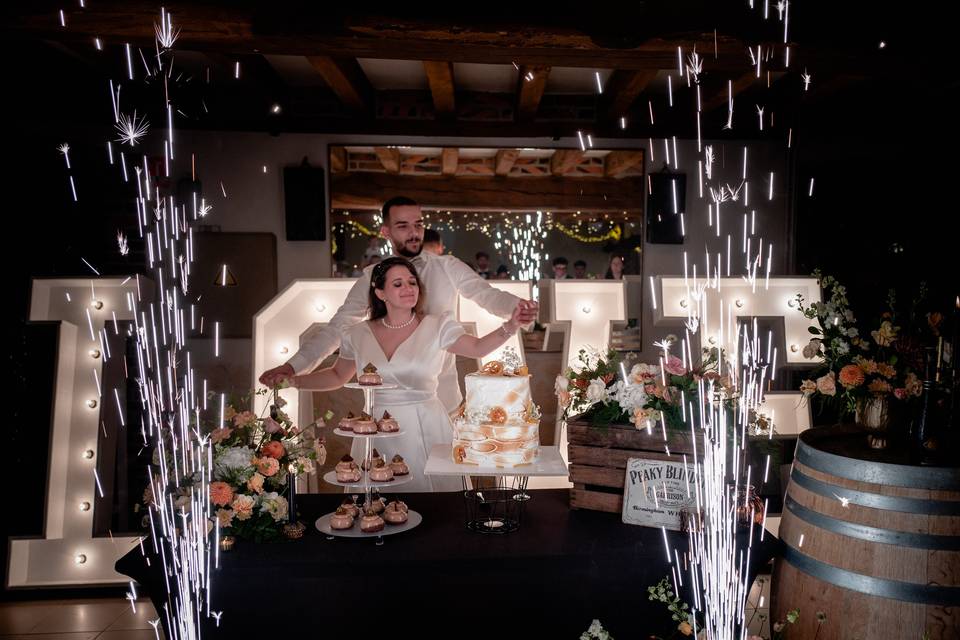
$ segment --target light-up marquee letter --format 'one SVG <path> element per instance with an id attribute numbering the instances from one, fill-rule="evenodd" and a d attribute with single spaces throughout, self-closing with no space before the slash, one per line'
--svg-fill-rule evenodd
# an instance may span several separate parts
<path id="1" fill-rule="evenodd" d="M 109 389 L 100 389 L 104 358 L 109 356 L 100 332 L 114 330 L 114 321 L 132 320 L 128 296 L 137 297 L 137 280 L 132 278 L 74 278 L 70 279 L 38 279 L 33 282 L 30 312 L 30 321 L 60 321 L 59 335 L 43 538 L 10 539 L 7 587 L 34 587 L 125 583 L 128 579 L 114 571 L 115 562 L 139 543 L 140 537 L 93 537 L 94 504 L 97 484 L 94 472 L 99 458 L 98 439 L 101 412 L 118 411 Z"/>
<path id="2" fill-rule="evenodd" d="M 504 319 L 494 315 L 481 308 L 478 304 L 461 296 L 459 300 L 459 322 L 475 326 L 475 335 L 484 336 L 497 328 L 503 323 Z M 495 280 L 488 282 L 492 287 L 505 291 L 526 300 L 531 298 L 532 288 L 530 282 L 503 280 Z M 514 335 L 502 346 L 490 354 L 480 359 L 480 364 L 493 360 L 501 359 L 503 353 L 506 348 L 513 348 L 520 357 L 522 361 L 526 361 L 519 332 Z"/>
<path id="3" fill-rule="evenodd" d="M 356 279 L 304 279 L 294 281 L 285 288 L 254 316 L 252 388 L 260 387 L 257 379 L 263 371 L 283 364 L 298 350 L 301 344 L 326 325 L 342 304 Z M 281 389 L 280 396 L 288 403 L 284 410 L 301 426 L 313 422 L 312 393 L 300 394 L 296 388 Z M 254 412 L 261 414 L 270 402 L 269 396 L 255 396 Z"/>
<path id="4" fill-rule="evenodd" d="M 668 320 L 685 320 L 691 311 L 701 318 L 699 329 L 701 348 L 719 346 L 726 350 L 732 349 L 736 341 L 738 319 L 746 317 L 783 317 L 785 344 L 773 345 L 777 356 L 770 355 L 775 365 L 812 365 L 818 362 L 803 357 L 802 350 L 811 337 L 808 331 L 811 322 L 796 307 L 797 294 L 803 295 L 805 306 L 821 300 L 821 292 L 817 279 L 808 277 L 770 277 L 768 286 L 765 280 L 758 278 L 755 287 L 741 278 L 719 278 L 719 289 L 707 288 L 698 301 L 694 286 L 688 287 L 684 277 L 657 277 L 655 286 L 656 306 L 654 313 L 654 325 L 662 325 Z M 767 347 L 764 339 L 761 346 Z"/>

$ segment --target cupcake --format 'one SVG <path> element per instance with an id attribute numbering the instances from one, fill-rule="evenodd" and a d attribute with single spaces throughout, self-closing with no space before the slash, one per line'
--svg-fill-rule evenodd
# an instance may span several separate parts
<path id="1" fill-rule="evenodd" d="M 363 369 L 363 372 L 358 377 L 359 384 L 365 386 L 374 386 L 382 384 L 382 377 L 377 372 L 377 368 L 369 362 Z"/>
<path id="2" fill-rule="evenodd" d="M 382 518 L 371 510 L 368 510 L 360 520 L 360 526 L 362 532 L 371 533 L 382 531 L 385 523 L 383 518 Z"/>
<path id="3" fill-rule="evenodd" d="M 336 530 L 343 530 L 352 528 L 354 521 L 354 516 L 347 511 L 343 505 L 330 517 L 330 528 Z"/>
<path id="4" fill-rule="evenodd" d="M 354 420 L 353 425 L 353 431 L 355 434 L 368 435 L 377 433 L 377 425 L 373 418 L 366 413 L 362 413 L 360 417 Z"/>
<path id="5" fill-rule="evenodd" d="M 385 464 L 382 458 L 369 472 L 369 477 L 372 482 L 390 482 L 394 480 L 394 474 L 391 468 Z"/>
<path id="6" fill-rule="evenodd" d="M 395 418 L 390 415 L 389 412 L 385 411 L 380 421 L 378 421 L 378 427 L 380 431 L 386 433 L 399 431 L 399 425 Z"/>
<path id="7" fill-rule="evenodd" d="M 343 503 L 342 503 L 338 509 L 338 511 L 343 510 L 351 516 L 355 518 L 359 516 L 359 508 L 354 502 L 349 499 L 344 499 Z"/>
<path id="8" fill-rule="evenodd" d="M 387 523 L 396 525 L 405 523 L 408 519 L 408 509 L 406 504 L 401 501 L 393 501 L 388 504 L 383 514 L 383 518 Z"/>
<path id="9" fill-rule="evenodd" d="M 345 454 L 334 468 L 338 472 L 351 470 L 357 466 L 354 460 L 349 454 Z"/>
<path id="10" fill-rule="evenodd" d="M 374 467 L 378 466 L 379 463 L 384 463 L 385 461 L 384 457 L 380 454 L 376 448 L 374 448 L 371 453 L 371 458 L 369 467 L 366 460 L 361 463 L 361 468 L 365 471 L 367 471 Z"/>
<path id="11" fill-rule="evenodd" d="M 357 419 L 352 412 L 348 412 L 348 414 L 340 420 L 338 426 L 341 430 L 346 431 L 353 431 L 353 426 Z"/>
<path id="12" fill-rule="evenodd" d="M 373 498 L 371 503 L 365 505 L 365 511 L 369 511 L 374 513 L 379 514 L 383 512 L 385 508 L 385 500 L 381 497 Z"/>
<path id="13" fill-rule="evenodd" d="M 353 468 L 343 471 L 336 471 L 336 481 L 342 483 L 358 483 L 361 478 L 361 472 L 358 466 L 354 466 Z"/>
<path id="14" fill-rule="evenodd" d="M 393 457 L 391 462 L 389 465 L 395 476 L 409 475 L 409 468 L 407 464 L 401 456 L 398 454 Z"/>

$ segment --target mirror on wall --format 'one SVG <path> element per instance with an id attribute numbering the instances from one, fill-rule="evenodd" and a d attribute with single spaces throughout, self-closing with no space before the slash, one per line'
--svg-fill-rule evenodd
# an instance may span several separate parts
<path id="1" fill-rule="evenodd" d="M 552 261 L 559 256 L 567 258 L 567 276 L 604 277 L 614 255 L 622 261 L 624 273 L 639 274 L 645 199 L 645 158 L 643 149 L 620 150 L 520 148 L 330 145 L 329 150 L 329 199 L 334 274 L 345 277 L 358 275 L 362 268 L 389 252 L 386 241 L 379 236 L 380 208 L 385 200 L 402 194 L 422 204 L 427 229 L 440 238 L 428 248 L 454 255 L 493 277 L 528 280 L 554 276 Z"/>

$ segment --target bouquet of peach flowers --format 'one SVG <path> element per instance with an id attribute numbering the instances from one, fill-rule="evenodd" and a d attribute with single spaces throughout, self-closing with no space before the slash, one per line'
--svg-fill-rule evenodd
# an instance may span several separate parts
<path id="1" fill-rule="evenodd" d="M 323 426 L 323 417 L 302 431 L 282 409 L 286 402 L 274 391 L 273 403 L 259 416 L 248 410 L 237 411 L 233 403 L 225 406 L 222 417 L 216 424 L 201 425 L 198 430 L 211 440 L 213 454 L 209 477 L 199 470 L 192 473 L 182 473 L 178 480 L 182 497 L 175 500 L 174 507 L 189 510 L 191 505 L 189 495 L 203 489 L 206 479 L 211 513 L 219 523 L 221 535 L 231 535 L 260 542 L 280 538 L 283 526 L 291 516 L 288 496 L 292 482 L 302 474 L 312 473 L 325 459 L 324 439 L 315 437 L 316 428 Z M 175 452 L 156 450 L 153 457 L 153 464 L 159 467 L 161 455 L 166 458 L 166 469 L 171 470 L 178 468 L 173 459 Z M 149 505 L 153 499 L 152 487 L 148 486 L 144 493 L 144 504 Z M 249 404 L 249 395 L 236 402 L 240 406 Z M 263 388 L 256 395 L 271 393 Z"/>
<path id="2" fill-rule="evenodd" d="M 921 395 L 922 383 L 916 374 L 908 370 L 898 349 L 901 329 L 895 324 L 892 310 L 884 313 L 878 326 L 871 330 L 869 338 L 862 336 L 856 324 L 857 320 L 846 297 L 846 290 L 834 277 L 813 273 L 820 281 L 827 301 L 804 306 L 803 296 L 797 296 L 797 308 L 808 318 L 816 322 L 808 328 L 812 337 L 801 353 L 808 359 L 820 359 L 823 363 L 814 370 L 810 379 L 803 380 L 800 389 L 806 397 L 819 396 L 829 401 L 839 402 L 844 413 L 852 414 L 867 401 L 892 397 L 902 401 Z"/>

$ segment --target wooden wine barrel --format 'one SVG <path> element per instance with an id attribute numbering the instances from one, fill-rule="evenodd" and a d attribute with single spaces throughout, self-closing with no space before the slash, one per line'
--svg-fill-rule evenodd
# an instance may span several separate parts
<path id="1" fill-rule="evenodd" d="M 787 490 L 779 532 L 784 552 L 776 562 L 772 587 L 772 621 L 783 620 L 789 610 L 800 609 L 799 629 L 791 628 L 789 637 L 830 639 L 960 639 L 960 468 L 910 464 L 911 454 L 907 446 L 878 451 L 868 448 L 865 429 L 851 425 L 809 430 L 801 434 Z M 817 611 L 826 614 L 819 633 Z"/>

